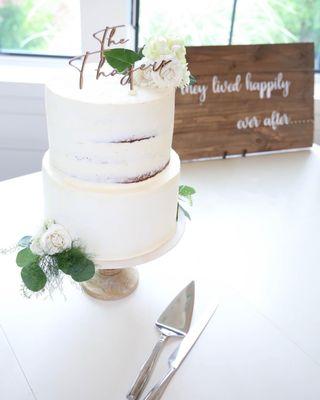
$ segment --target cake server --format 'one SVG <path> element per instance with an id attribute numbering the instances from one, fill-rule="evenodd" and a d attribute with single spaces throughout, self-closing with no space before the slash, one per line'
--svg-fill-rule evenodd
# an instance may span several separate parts
<path id="1" fill-rule="evenodd" d="M 192 280 L 172 301 L 157 320 L 155 325 L 160 330 L 160 337 L 151 354 L 147 360 L 143 365 L 131 389 L 127 395 L 127 399 L 131 400 L 135 400 L 139 397 L 146 385 L 150 377 L 159 355 L 167 339 L 172 336 L 181 337 L 183 338 L 188 333 L 190 326 L 193 312 L 195 292 L 195 284 Z"/>
<path id="2" fill-rule="evenodd" d="M 143 400 L 159 400 L 163 394 L 171 379 L 193 347 L 197 340 L 200 336 L 208 324 L 215 312 L 219 304 L 216 304 L 208 310 L 195 327 L 193 327 L 181 343 L 171 355 L 168 361 L 169 365 L 169 369 L 165 376 L 154 386 L 146 396 Z"/>

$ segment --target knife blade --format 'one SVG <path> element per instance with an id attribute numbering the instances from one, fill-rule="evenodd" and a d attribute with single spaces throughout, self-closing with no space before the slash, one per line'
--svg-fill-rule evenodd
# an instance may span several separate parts
<path id="1" fill-rule="evenodd" d="M 175 373 L 191 350 L 206 327 L 210 321 L 216 310 L 219 304 L 214 304 L 204 315 L 196 326 L 190 329 L 190 331 L 180 344 L 170 356 L 168 361 L 169 365 L 169 369 L 165 376 L 151 389 L 144 399 L 145 400 L 159 400 L 163 394 L 170 381 Z"/>
<path id="2" fill-rule="evenodd" d="M 172 336 L 184 338 L 189 330 L 192 318 L 195 294 L 195 284 L 192 280 L 171 302 L 156 321 L 156 326 L 160 332 L 160 337 L 151 354 L 147 360 L 143 365 L 138 375 L 127 396 L 127 400 L 134 400 L 138 399 L 150 378 L 152 372 L 161 351 L 167 339 Z"/>

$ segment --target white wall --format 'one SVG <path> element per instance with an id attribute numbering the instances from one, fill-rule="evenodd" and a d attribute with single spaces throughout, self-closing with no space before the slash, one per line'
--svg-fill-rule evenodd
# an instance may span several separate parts
<path id="1" fill-rule="evenodd" d="M 41 159 L 45 150 L 48 146 L 47 140 L 45 114 L 44 107 L 44 93 L 43 85 L 30 83 L 26 84 L 13 85 L 11 82 L 0 82 L 0 180 L 26 174 L 37 171 L 41 168 Z"/>

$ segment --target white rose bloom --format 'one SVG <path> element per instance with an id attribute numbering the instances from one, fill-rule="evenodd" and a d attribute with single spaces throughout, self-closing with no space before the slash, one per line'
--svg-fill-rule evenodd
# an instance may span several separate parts
<path id="1" fill-rule="evenodd" d="M 180 83 L 179 87 L 182 88 L 189 85 L 190 83 L 190 77 L 191 75 L 189 69 L 188 71 L 187 63 L 185 66 L 185 69 L 183 77 Z"/>
<path id="2" fill-rule="evenodd" d="M 69 233 L 62 225 L 57 224 L 53 224 L 45 231 L 40 239 L 40 244 L 45 254 L 52 255 L 63 252 L 65 250 L 71 248 L 72 243 L 72 239 Z"/>
<path id="3" fill-rule="evenodd" d="M 30 249 L 32 253 L 36 255 L 43 256 L 45 253 L 42 247 L 40 241 L 40 237 L 38 236 L 34 236 L 36 237 L 33 237 L 30 245 Z"/>
<path id="4" fill-rule="evenodd" d="M 157 63 L 159 66 L 162 60 L 171 61 L 165 65 L 160 69 L 156 71 L 151 70 L 151 77 L 153 82 L 156 87 L 161 88 L 170 88 L 183 87 L 189 83 L 189 76 L 190 74 L 187 68 L 187 64 L 182 64 L 179 60 L 174 57 L 165 57 L 165 58 L 157 60 Z"/>
<path id="5" fill-rule="evenodd" d="M 175 57 L 179 60 L 184 63 L 186 62 L 186 50 L 185 46 L 181 43 L 182 44 L 174 44 L 172 47 L 172 51 Z"/>
<path id="6" fill-rule="evenodd" d="M 45 226 L 43 224 L 38 230 L 36 234 L 32 237 L 30 247 L 31 252 L 42 257 L 45 253 L 41 245 L 40 240 L 42 236 L 46 230 Z"/>
<path id="7" fill-rule="evenodd" d="M 146 44 L 143 49 L 143 53 L 146 58 L 153 60 L 165 57 L 166 56 L 170 56 L 174 57 L 184 64 L 186 61 L 185 54 L 186 56 L 186 50 L 183 42 L 181 39 L 169 37 L 168 38 L 162 37 L 158 38 L 155 37 L 150 39 Z"/>
<path id="8" fill-rule="evenodd" d="M 159 38 L 151 38 L 145 45 L 142 52 L 145 57 L 152 60 L 156 59 L 163 55 L 168 55 L 170 54 L 170 50 L 168 42 L 166 38 L 161 37 Z"/>
<path id="9" fill-rule="evenodd" d="M 152 65 L 147 68 L 142 70 L 140 69 L 136 69 L 133 74 L 133 79 L 134 85 L 137 85 L 141 87 L 155 87 L 151 74 L 152 72 Z M 143 65 L 149 65 L 153 62 L 145 58 L 144 58 L 135 64 L 135 68 L 137 68 Z"/>

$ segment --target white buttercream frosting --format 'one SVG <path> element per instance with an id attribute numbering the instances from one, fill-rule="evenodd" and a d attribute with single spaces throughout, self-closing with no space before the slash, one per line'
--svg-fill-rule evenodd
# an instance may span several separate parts
<path id="1" fill-rule="evenodd" d="M 56 170 L 50 163 L 48 153 L 44 156 L 43 165 L 43 172 L 45 203 L 45 216 L 56 221 L 66 227 L 73 237 L 80 238 L 85 245 L 88 252 L 97 259 L 110 261 L 130 259 L 153 251 L 172 238 L 176 229 L 176 217 L 180 168 L 180 161 L 178 155 L 172 150 L 169 164 L 162 172 L 151 178 L 141 182 L 126 184 L 110 184 L 96 183 L 71 177 Z"/>
<path id="2" fill-rule="evenodd" d="M 73 78 L 69 73 L 65 79 L 57 79 L 46 86 L 46 98 L 47 120 L 50 149 L 50 159 L 53 166 L 57 169 L 71 176 L 94 182 L 125 182 L 161 170 L 169 161 L 174 122 L 174 89 L 161 89 L 137 88 L 134 95 L 128 95 L 129 87 L 119 84 L 119 77 L 102 77 L 97 81 L 94 76 L 94 71 L 88 68 L 89 72 L 85 75 L 84 88 L 79 90 L 76 80 L 77 74 L 73 71 Z"/>

